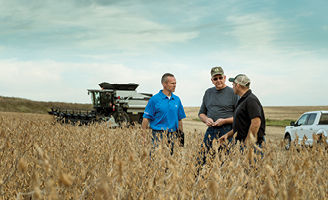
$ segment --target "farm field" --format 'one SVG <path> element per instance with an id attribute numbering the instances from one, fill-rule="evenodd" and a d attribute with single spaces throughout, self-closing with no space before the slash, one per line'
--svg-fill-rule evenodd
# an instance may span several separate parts
<path id="1" fill-rule="evenodd" d="M 237 145 L 230 148 L 228 155 L 223 152 L 217 152 L 215 158 L 209 161 L 200 172 L 200 176 L 195 176 L 197 159 L 203 135 L 206 128 L 202 122 L 196 120 L 199 108 L 185 108 L 187 117 L 184 121 L 184 126 L 186 137 L 185 147 L 176 147 L 174 153 L 171 157 L 166 144 L 160 144 L 158 148 L 153 149 L 148 136 L 145 143 L 140 126 L 127 128 L 109 129 L 106 124 L 97 124 L 89 126 L 76 126 L 56 124 L 51 116 L 42 114 L 0 112 L 0 199 L 154 199 L 328 199 L 328 189 L 327 185 L 328 175 L 328 144 L 318 144 L 310 148 L 305 148 L 295 144 L 289 151 L 284 150 L 283 135 L 284 127 L 267 126 L 267 142 L 263 148 L 263 158 L 251 148 L 246 148 L 242 153 Z M 265 107 L 266 118 L 296 120 L 302 112 L 313 110 L 328 110 L 328 106 L 323 107 Z"/>

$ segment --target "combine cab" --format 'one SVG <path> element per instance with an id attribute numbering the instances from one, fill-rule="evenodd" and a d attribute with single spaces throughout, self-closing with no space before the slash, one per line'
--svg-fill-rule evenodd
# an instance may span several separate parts
<path id="1" fill-rule="evenodd" d="M 123 124 L 137 123 L 141 123 L 144 110 L 152 94 L 141 93 L 137 93 L 136 90 L 139 84 L 111 84 L 104 82 L 98 85 L 102 88 L 100 89 L 88 89 L 88 94 L 91 95 L 91 98 L 93 106 L 93 110 L 75 110 L 59 108 L 51 108 L 50 114 L 55 116 L 58 122 L 76 124 L 76 123 L 86 125 L 90 123 L 99 122 L 110 122 L 112 127 L 119 126 Z"/>

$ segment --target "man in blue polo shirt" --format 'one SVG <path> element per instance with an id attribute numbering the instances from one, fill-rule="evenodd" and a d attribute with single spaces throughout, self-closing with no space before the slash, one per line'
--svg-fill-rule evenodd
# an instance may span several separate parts
<path id="1" fill-rule="evenodd" d="M 182 119 L 186 117 L 182 104 L 179 97 L 172 93 L 175 92 L 176 84 L 176 80 L 173 74 L 165 73 L 162 77 L 161 82 L 164 88 L 161 90 L 149 100 L 144 112 L 142 124 L 142 128 L 145 130 L 149 125 L 152 130 L 152 138 L 153 144 L 157 143 L 161 139 L 163 138 L 163 134 L 167 134 L 168 143 L 170 144 L 171 148 L 171 154 L 173 154 L 174 140 L 177 136 L 177 132 L 183 132 L 183 128 Z"/>

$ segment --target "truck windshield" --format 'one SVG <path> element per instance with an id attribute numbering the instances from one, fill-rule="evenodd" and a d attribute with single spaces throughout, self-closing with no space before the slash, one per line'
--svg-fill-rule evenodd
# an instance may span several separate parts
<path id="1" fill-rule="evenodd" d="M 319 123 L 319 125 L 328 125 L 328 113 L 322 113 Z"/>

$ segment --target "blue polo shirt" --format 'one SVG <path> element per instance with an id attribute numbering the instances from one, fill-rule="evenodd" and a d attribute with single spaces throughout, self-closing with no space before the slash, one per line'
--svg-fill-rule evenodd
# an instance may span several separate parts
<path id="1" fill-rule="evenodd" d="M 177 131 L 178 127 L 178 121 L 186 117 L 182 104 L 179 97 L 173 94 L 169 99 L 161 90 L 159 92 L 150 99 L 146 107 L 144 112 L 143 117 L 149 119 L 150 124 L 150 128 L 154 130 L 162 130 L 166 131 L 171 132 Z"/>

